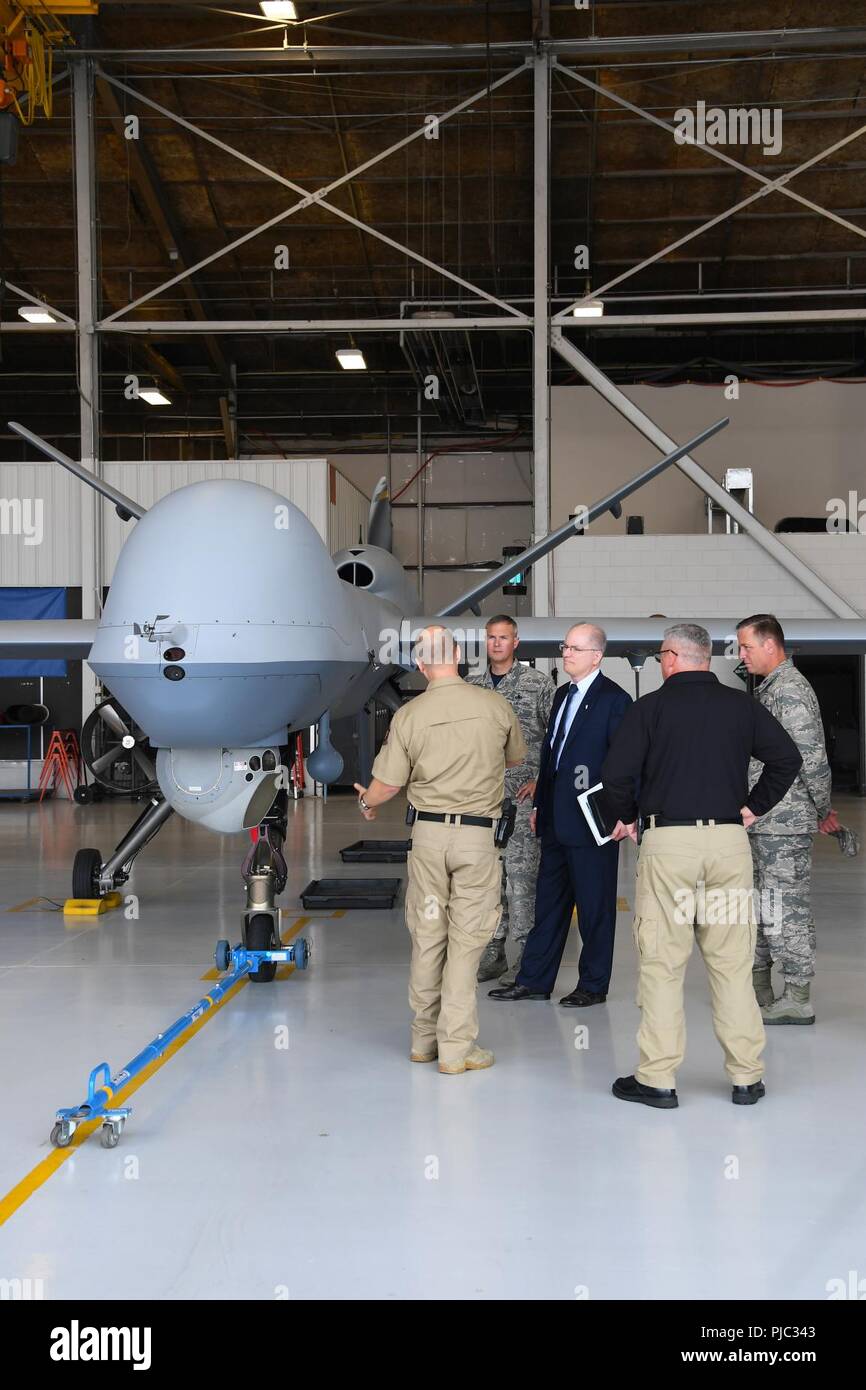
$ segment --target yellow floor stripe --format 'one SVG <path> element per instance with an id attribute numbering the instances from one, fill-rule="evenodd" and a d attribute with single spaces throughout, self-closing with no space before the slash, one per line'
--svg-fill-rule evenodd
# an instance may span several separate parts
<path id="1" fill-rule="evenodd" d="M 53 1175 L 68 1158 L 73 1156 L 102 1124 L 101 1118 L 83 1124 L 78 1127 L 68 1148 L 54 1149 L 0 1200 L 0 1227 Z M 249 981 L 246 975 L 218 1002 L 204 1013 L 171 1045 L 161 1057 L 155 1059 L 136 1077 L 124 1086 L 113 1098 L 112 1108 L 119 1108 L 194 1037 Z M 285 946 L 309 918 L 302 917 L 280 937 Z M 285 978 L 295 970 L 294 964 L 278 968 L 277 978 Z"/>

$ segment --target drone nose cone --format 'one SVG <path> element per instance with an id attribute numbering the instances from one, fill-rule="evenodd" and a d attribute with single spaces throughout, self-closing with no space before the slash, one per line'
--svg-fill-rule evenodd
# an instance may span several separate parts
<path id="1" fill-rule="evenodd" d="M 338 576 L 315 526 L 292 504 L 272 490 L 247 481 L 219 479 L 192 484 L 162 497 L 136 524 L 120 555 L 89 662 L 157 746 L 205 747 L 250 745 L 317 717 L 337 696 L 342 680 L 340 667 L 359 642 Z"/>
<path id="2" fill-rule="evenodd" d="M 141 621 L 144 606 L 150 619 L 158 612 L 192 623 L 317 622 L 328 588 L 335 600 L 340 590 L 317 530 L 298 508 L 270 489 L 242 480 L 212 479 L 185 486 L 160 498 L 133 529 L 119 558 L 105 609 L 105 621 Z"/>

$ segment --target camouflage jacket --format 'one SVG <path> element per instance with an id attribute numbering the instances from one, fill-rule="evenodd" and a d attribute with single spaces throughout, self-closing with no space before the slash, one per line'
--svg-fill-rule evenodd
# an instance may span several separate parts
<path id="1" fill-rule="evenodd" d="M 756 697 L 779 721 L 796 744 L 803 760 L 802 766 L 793 784 L 782 800 L 754 824 L 750 833 L 779 835 L 816 833 L 818 822 L 829 813 L 831 806 L 831 772 L 827 758 L 822 721 L 817 699 L 810 683 L 796 668 L 788 657 L 766 677 L 757 689 Z M 752 759 L 749 770 L 749 784 L 751 789 L 760 774 L 762 763 Z"/>
<path id="2" fill-rule="evenodd" d="M 528 749 L 528 758 L 521 765 L 505 770 L 505 795 L 513 799 L 517 791 L 525 782 L 537 778 L 542 745 L 546 736 L 551 707 L 556 692 L 552 681 L 544 674 L 515 660 L 514 664 L 506 676 L 495 687 L 491 678 L 489 667 L 482 676 L 472 677 L 468 682 L 495 691 L 509 701 L 516 715 Z"/>

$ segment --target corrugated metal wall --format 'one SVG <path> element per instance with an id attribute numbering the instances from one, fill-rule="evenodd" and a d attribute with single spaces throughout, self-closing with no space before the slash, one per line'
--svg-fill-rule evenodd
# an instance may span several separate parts
<path id="1" fill-rule="evenodd" d="M 81 584 L 81 510 L 83 500 L 89 496 L 85 485 L 54 464 L 4 463 L 0 466 L 0 587 L 71 585 Z M 228 461 L 151 462 L 105 463 L 105 480 L 149 508 L 166 493 L 196 481 L 223 477 L 247 479 L 271 488 L 294 503 L 311 520 L 331 553 L 357 540 L 359 519 L 365 532 L 369 503 L 360 491 L 334 470 L 335 499 L 332 503 L 328 461 L 322 458 L 301 460 L 267 459 Z M 109 503 L 98 506 L 103 528 L 104 582 L 109 583 L 120 550 L 134 522 L 123 523 Z M 18 518 L 28 519 L 35 540 L 39 535 L 32 524 L 40 519 L 41 533 L 38 544 L 28 543 L 26 535 L 15 532 Z"/>
<path id="2" fill-rule="evenodd" d="M 357 545 L 361 535 L 367 541 L 370 500 L 340 472 L 331 465 L 328 547 L 331 553 Z"/>
<path id="3" fill-rule="evenodd" d="M 0 587 L 75 585 L 81 584 L 81 555 L 80 540 L 83 485 L 58 465 L 23 462 L 0 464 Z M 37 503 L 41 511 L 41 539 L 38 544 L 30 543 L 24 534 L 13 534 L 17 515 L 34 523 L 38 518 Z M 30 530 L 34 540 L 39 536 L 38 530 Z"/>

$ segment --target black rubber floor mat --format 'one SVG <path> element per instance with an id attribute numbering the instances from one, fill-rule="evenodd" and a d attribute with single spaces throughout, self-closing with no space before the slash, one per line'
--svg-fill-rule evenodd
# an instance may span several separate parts
<path id="1" fill-rule="evenodd" d="M 342 878 L 328 878 L 311 881 L 300 895 L 304 909 L 366 909 L 389 910 L 393 907 L 399 893 L 402 880 L 398 878 L 371 878 L 364 879 Z"/>

